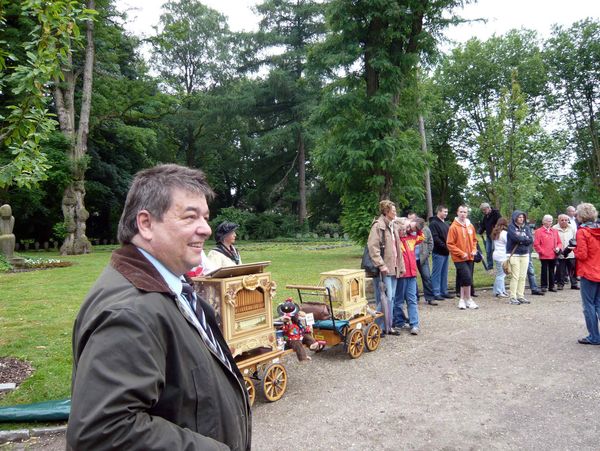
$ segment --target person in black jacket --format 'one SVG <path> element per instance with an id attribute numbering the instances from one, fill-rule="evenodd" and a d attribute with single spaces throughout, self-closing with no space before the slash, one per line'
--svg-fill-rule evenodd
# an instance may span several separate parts
<path id="1" fill-rule="evenodd" d="M 449 227 L 445 220 L 448 214 L 448 208 L 443 205 L 438 205 L 436 209 L 436 216 L 431 217 L 429 221 L 429 226 L 434 244 L 432 252 L 432 272 L 431 277 L 433 288 L 434 300 L 450 299 L 453 297 L 448 294 L 448 272 L 449 252 L 446 243 Z"/>
<path id="2" fill-rule="evenodd" d="M 508 227 L 507 236 L 506 253 L 511 256 L 509 260 L 511 270 L 510 293 L 510 299 L 509 303 L 515 305 L 531 303 L 524 296 L 525 281 L 527 277 L 528 268 L 530 260 L 530 248 L 533 242 L 533 236 L 527 221 L 527 217 L 524 211 L 515 210 L 512 215 L 511 222 Z"/>
<path id="3" fill-rule="evenodd" d="M 480 209 L 484 215 L 478 229 L 478 233 L 483 236 L 484 231 L 485 233 L 485 246 L 486 252 L 487 268 L 493 268 L 493 247 L 492 232 L 498 220 L 501 216 L 500 212 L 496 209 L 491 208 L 489 203 L 484 202 L 480 205 Z"/>

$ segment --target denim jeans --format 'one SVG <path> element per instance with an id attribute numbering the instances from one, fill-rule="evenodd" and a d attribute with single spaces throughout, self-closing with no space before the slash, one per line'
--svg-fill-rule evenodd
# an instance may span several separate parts
<path id="1" fill-rule="evenodd" d="M 533 263 L 533 259 L 531 257 L 531 253 L 529 256 L 529 262 L 528 266 L 527 275 L 529 286 L 531 290 L 532 291 L 536 291 L 538 290 L 538 286 L 535 279 L 535 275 Z"/>
<path id="2" fill-rule="evenodd" d="M 583 310 L 586 326 L 589 333 L 587 339 L 593 343 L 600 343 L 600 336 L 599 325 L 598 323 L 600 319 L 600 282 L 591 281 L 581 276 L 580 282 L 580 286 Z"/>
<path id="3" fill-rule="evenodd" d="M 501 261 L 495 261 L 496 267 L 496 276 L 493 287 L 493 293 L 496 295 L 501 294 L 506 292 L 505 283 L 505 279 L 506 275 L 503 269 Z"/>
<path id="4" fill-rule="evenodd" d="M 434 296 L 442 296 L 448 294 L 448 272 L 449 256 L 439 255 L 441 254 L 432 253 L 432 272 L 431 277 Z"/>
<path id="5" fill-rule="evenodd" d="M 423 290 L 424 297 L 426 301 L 430 301 L 434 299 L 433 287 L 432 283 L 430 267 L 428 258 L 422 265 L 417 258 L 417 267 L 420 274 Z M 417 300 L 418 298 L 418 290 L 417 292 Z"/>
<path id="6" fill-rule="evenodd" d="M 379 287 L 380 283 L 380 276 L 373 279 L 376 304 L 376 310 L 384 313 L 384 317 L 377 319 L 376 322 L 381 328 L 383 332 L 388 333 L 392 326 L 393 314 L 394 297 L 396 289 L 397 280 L 395 276 L 383 276 L 383 280 L 385 287 L 387 301 L 385 307 L 382 303 L 381 291 Z"/>
<path id="7" fill-rule="evenodd" d="M 487 269 L 493 269 L 493 252 L 494 248 L 493 245 L 493 241 L 490 236 L 489 237 L 486 232 L 485 244 L 486 254 Z"/>
<path id="8" fill-rule="evenodd" d="M 406 323 L 407 319 L 402 309 L 404 303 L 406 300 L 408 315 L 408 320 L 411 327 L 419 327 L 419 321 L 417 299 L 417 282 L 416 277 L 397 278 L 398 281 L 394 298 L 394 319 L 393 323 L 394 327 L 401 327 Z"/>

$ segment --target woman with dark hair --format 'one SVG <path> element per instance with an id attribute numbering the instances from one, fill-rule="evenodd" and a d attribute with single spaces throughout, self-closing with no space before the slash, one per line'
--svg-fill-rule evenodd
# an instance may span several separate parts
<path id="1" fill-rule="evenodd" d="M 238 265 L 242 263 L 239 253 L 234 245 L 237 236 L 236 231 L 238 224 L 231 222 L 222 222 L 217 228 L 215 234 L 217 245 L 214 249 L 209 252 L 208 257 L 213 267 L 218 268 Z"/>
<path id="2" fill-rule="evenodd" d="M 592 204 L 582 203 L 576 208 L 577 219 L 580 224 L 576 236 L 576 246 L 574 250 L 577 263 L 576 268 L 577 275 L 580 279 L 580 286 L 584 317 L 589 335 L 577 341 L 581 344 L 600 345 L 600 333 L 598 324 L 600 317 L 600 226 L 597 222 L 598 214 L 596 209 Z"/>
<path id="3" fill-rule="evenodd" d="M 509 255 L 511 272 L 510 291 L 510 299 L 509 303 L 514 305 L 527 304 L 531 302 L 524 297 L 525 282 L 529 265 L 530 253 L 530 247 L 533 242 L 533 237 L 530 229 L 527 223 L 527 217 L 524 211 L 515 210 L 512 215 L 511 222 L 508 227 L 507 232 L 507 238 L 506 251 Z"/>
<path id="4" fill-rule="evenodd" d="M 491 238 L 493 241 L 493 260 L 496 266 L 496 276 L 493 288 L 493 291 L 496 297 L 501 298 L 507 298 L 510 296 L 506 293 L 505 284 L 505 273 L 502 264 L 508 257 L 506 249 L 508 222 L 507 218 L 501 217 L 498 220 L 491 234 Z"/>

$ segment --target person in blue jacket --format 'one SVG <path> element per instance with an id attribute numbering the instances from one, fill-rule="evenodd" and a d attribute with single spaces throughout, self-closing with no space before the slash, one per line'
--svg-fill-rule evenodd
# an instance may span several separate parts
<path id="1" fill-rule="evenodd" d="M 510 258 L 511 271 L 510 292 L 510 299 L 509 303 L 515 305 L 531 303 L 524 296 L 525 284 L 530 256 L 530 246 L 533 242 L 533 237 L 530 229 L 527 223 L 527 217 L 525 212 L 519 210 L 515 210 L 512 215 L 512 219 L 507 231 L 507 238 L 506 251 L 508 255 L 513 254 Z"/>

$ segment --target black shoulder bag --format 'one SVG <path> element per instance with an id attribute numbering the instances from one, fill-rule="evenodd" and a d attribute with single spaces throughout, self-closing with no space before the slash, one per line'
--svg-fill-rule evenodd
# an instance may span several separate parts
<path id="1" fill-rule="evenodd" d="M 361 262 L 361 269 L 364 269 L 367 277 L 371 277 L 373 278 L 379 276 L 379 269 L 374 263 L 371 258 L 369 252 L 368 245 L 367 243 L 364 250 Z M 381 234 L 380 247 L 380 253 L 383 260 L 384 256 L 385 244 L 384 230 Z"/>

